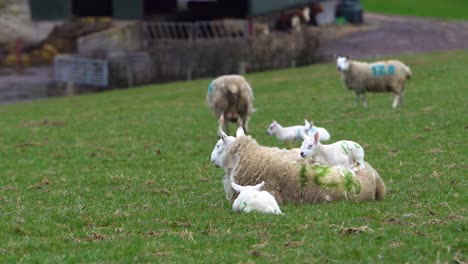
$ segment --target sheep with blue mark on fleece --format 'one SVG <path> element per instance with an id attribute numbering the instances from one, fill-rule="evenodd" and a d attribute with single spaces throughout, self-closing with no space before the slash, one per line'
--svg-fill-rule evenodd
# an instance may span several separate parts
<path id="1" fill-rule="evenodd" d="M 390 92 L 394 93 L 393 109 L 403 104 L 405 84 L 407 80 L 411 79 L 412 73 L 409 67 L 402 62 L 397 60 L 388 60 L 369 63 L 352 60 L 350 60 L 348 55 L 345 57 L 337 57 L 337 70 L 341 73 L 341 77 L 346 87 L 351 90 L 355 90 L 356 96 L 355 103 L 357 107 L 362 96 L 363 106 L 367 108 L 367 103 L 365 95 L 366 92 Z"/>
<path id="2" fill-rule="evenodd" d="M 251 115 L 254 111 L 253 102 L 254 99 L 252 89 L 251 87 L 244 77 L 240 75 L 224 75 L 213 80 L 209 85 L 207 95 L 207 103 L 209 108 L 218 120 L 218 126 L 223 127 L 229 134 L 228 125 L 229 122 L 237 123 L 237 127 L 242 127 L 246 132 L 248 128 L 248 124 Z"/>

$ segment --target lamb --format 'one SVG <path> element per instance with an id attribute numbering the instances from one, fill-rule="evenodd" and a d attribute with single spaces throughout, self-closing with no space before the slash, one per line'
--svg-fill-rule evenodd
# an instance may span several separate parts
<path id="1" fill-rule="evenodd" d="M 226 135 L 221 128 L 218 128 L 219 139 L 211 154 L 211 161 L 214 166 L 223 168 L 225 174 L 223 180 L 224 189 L 227 200 L 234 201 L 236 195 L 230 182 L 235 182 L 239 185 L 255 185 L 263 181 L 268 182 L 264 189 L 274 196 L 278 203 L 306 203 L 329 202 L 341 200 L 362 201 L 370 201 L 383 199 L 387 188 L 379 175 L 367 162 L 365 168 L 356 172 L 339 166 L 319 165 L 310 163 L 307 159 L 300 158 L 298 149 L 290 150 L 261 146 L 250 136 L 246 136 L 241 127 L 237 129 L 236 137 Z"/>
<path id="2" fill-rule="evenodd" d="M 358 143 L 347 140 L 338 141 L 332 144 L 326 145 L 321 144 L 319 140 L 319 132 L 317 131 L 312 138 L 301 131 L 301 136 L 304 140 L 300 149 L 300 156 L 305 157 L 311 157 L 312 160 L 320 164 L 332 165 L 336 165 L 355 170 L 365 168 L 364 155 L 364 150 Z"/>
<path id="3" fill-rule="evenodd" d="M 281 126 L 277 121 L 273 120 L 269 126 L 266 132 L 270 135 L 274 135 L 278 140 L 285 141 L 303 140 L 300 134 L 301 130 L 307 133 L 318 131 L 320 131 L 320 141 L 326 141 L 330 139 L 330 135 L 326 129 L 321 127 L 317 127 L 310 123 L 305 119 L 305 125 L 303 126 L 299 125 L 286 127 Z"/>
<path id="4" fill-rule="evenodd" d="M 207 102 L 209 108 L 218 119 L 218 125 L 221 126 L 229 133 L 228 126 L 229 121 L 237 124 L 237 127 L 242 127 L 246 132 L 248 128 L 248 124 L 251 115 L 254 111 L 253 102 L 254 99 L 252 89 L 243 76 L 239 75 L 224 75 L 213 80 L 208 87 Z"/>
<path id="5" fill-rule="evenodd" d="M 358 106 L 360 98 L 362 95 L 363 106 L 367 107 L 365 92 L 392 92 L 395 94 L 393 104 L 392 103 L 393 108 L 403 104 L 405 81 L 411 79 L 412 73 L 409 67 L 402 62 L 397 60 L 377 61 L 378 62 L 368 63 L 351 60 L 347 57 L 337 57 L 337 70 L 341 72 L 341 77 L 348 89 L 356 91 L 356 106 Z"/>
<path id="6" fill-rule="evenodd" d="M 330 135 L 328 131 L 325 128 L 321 127 L 314 126 L 314 124 L 313 122 L 309 122 L 306 118 L 304 121 L 305 122 L 304 131 L 306 134 L 312 136 L 317 130 L 319 133 L 319 139 L 321 142 L 330 140 Z M 302 137 L 299 139 L 302 140 Z"/>
<path id="7" fill-rule="evenodd" d="M 234 200 L 233 205 L 233 211 L 238 211 L 248 213 L 252 211 L 256 211 L 264 213 L 282 214 L 282 213 L 274 197 L 269 193 L 265 191 L 259 191 L 265 184 L 264 180 L 261 183 L 254 186 L 240 186 L 231 181 L 231 185 L 234 190 L 239 193 L 238 197 Z"/>

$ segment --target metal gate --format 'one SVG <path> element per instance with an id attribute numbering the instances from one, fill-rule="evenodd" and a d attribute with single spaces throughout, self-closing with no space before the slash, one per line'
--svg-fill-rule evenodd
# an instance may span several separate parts
<path id="1" fill-rule="evenodd" d="M 106 87 L 109 83 L 109 76 L 108 63 L 106 60 L 98 59 L 93 59 L 69 55 L 59 55 L 54 58 L 54 78 L 56 81 L 73 82 L 79 84 L 95 86 Z"/>

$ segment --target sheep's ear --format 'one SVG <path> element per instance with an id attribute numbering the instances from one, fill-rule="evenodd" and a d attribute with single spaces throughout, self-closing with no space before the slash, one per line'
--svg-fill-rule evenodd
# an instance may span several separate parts
<path id="1" fill-rule="evenodd" d="M 224 141 L 227 137 L 227 136 L 221 128 L 222 127 L 218 127 L 218 137 Z"/>
<path id="2" fill-rule="evenodd" d="M 315 131 L 314 137 L 314 141 L 317 142 L 319 141 L 319 131 L 317 131 L 316 133 Z"/>
<path id="3" fill-rule="evenodd" d="M 272 123 L 277 124 L 277 121 L 275 120 L 273 120 Z"/>
<path id="4" fill-rule="evenodd" d="M 241 192 L 243 189 L 243 187 L 234 183 L 235 182 L 231 182 L 231 185 L 233 189 L 237 192 Z"/>
<path id="5" fill-rule="evenodd" d="M 236 132 L 236 137 L 244 136 L 245 135 L 244 131 L 242 127 L 239 127 Z"/>
<path id="6" fill-rule="evenodd" d="M 260 191 L 260 190 L 265 184 L 265 183 L 263 180 L 262 182 L 254 186 L 254 190 L 255 189 L 259 191 Z"/>
<path id="7" fill-rule="evenodd" d="M 310 124 L 307 119 L 304 119 L 305 126 L 308 127 L 310 126 Z"/>
<path id="8" fill-rule="evenodd" d="M 300 130 L 300 134 L 303 140 L 306 140 L 308 137 L 307 133 L 306 135 L 302 130 Z"/>

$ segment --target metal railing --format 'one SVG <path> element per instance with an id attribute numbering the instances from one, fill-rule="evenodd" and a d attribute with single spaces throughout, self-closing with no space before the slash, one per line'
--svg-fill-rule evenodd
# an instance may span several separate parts
<path id="1" fill-rule="evenodd" d="M 155 42 L 166 41 L 176 41 L 219 40 L 228 40 L 243 39 L 248 36 L 248 22 L 245 20 L 225 20 L 221 21 L 209 21 L 187 22 L 147 21 L 143 23 L 143 28 L 145 43 L 146 46 L 150 45 Z"/>
<path id="2" fill-rule="evenodd" d="M 108 86 L 109 80 L 108 62 L 106 60 L 98 59 L 93 59 L 69 55 L 59 55 L 54 58 L 54 78 L 56 81 L 71 82 L 80 84 L 104 87 Z"/>

